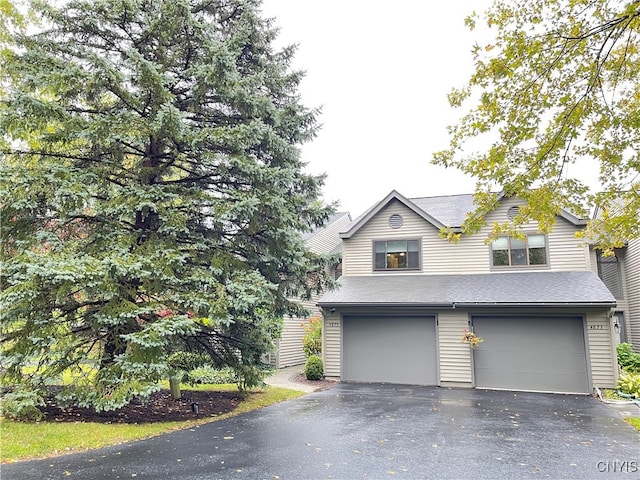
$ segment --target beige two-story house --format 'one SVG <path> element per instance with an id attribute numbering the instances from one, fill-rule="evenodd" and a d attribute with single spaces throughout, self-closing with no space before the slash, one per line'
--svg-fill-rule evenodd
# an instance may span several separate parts
<path id="1" fill-rule="evenodd" d="M 326 376 L 348 381 L 471 387 L 494 389 L 590 394 L 594 387 L 609 388 L 616 386 L 617 368 L 615 357 L 615 299 L 596 273 L 589 247 L 575 238 L 575 234 L 586 222 L 566 212 L 558 216 L 552 233 L 541 234 L 534 223 L 526 226 L 524 239 L 502 237 L 488 244 L 489 228 L 473 236 L 463 236 L 457 245 L 440 238 L 441 227 L 459 228 L 468 213 L 474 210 L 472 194 L 408 199 L 394 190 L 350 225 L 342 234 L 342 276 L 337 289 L 322 296 L 318 303 L 323 313 L 323 351 Z M 504 221 L 516 212 L 522 200 L 502 197 L 499 207 L 487 217 L 488 225 Z M 484 340 L 475 349 L 461 340 L 466 329 Z"/>

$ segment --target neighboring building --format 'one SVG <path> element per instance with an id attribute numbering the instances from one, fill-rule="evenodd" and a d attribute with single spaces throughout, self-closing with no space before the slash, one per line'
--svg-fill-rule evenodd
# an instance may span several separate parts
<path id="1" fill-rule="evenodd" d="M 616 343 L 626 342 L 633 345 L 634 350 L 640 352 L 640 237 L 628 241 L 624 247 L 614 250 L 614 256 L 604 256 L 594 247 L 591 252 L 594 269 L 615 298 L 617 303 L 614 315 L 614 327 Z M 596 208 L 594 218 L 599 216 L 600 210 Z"/>
<path id="2" fill-rule="evenodd" d="M 594 271 L 590 249 L 575 238 L 575 233 L 587 223 L 566 212 L 558 216 L 552 234 L 540 234 L 535 223 L 525 226 L 523 240 L 503 236 L 493 243 L 487 243 L 490 227 L 475 235 L 465 236 L 456 244 L 440 238 L 440 231 L 444 226 L 459 229 L 467 214 L 474 210 L 472 194 L 408 199 L 393 191 L 354 222 L 342 235 L 343 274 L 338 289 L 326 293 L 318 303 L 323 312 L 323 349 L 325 375 L 347 381 L 379 382 L 590 394 L 594 387 L 614 388 L 617 380 L 613 312 L 616 300 Z M 502 198 L 499 207 L 487 216 L 487 225 L 506 221 L 524 202 L 514 198 Z M 461 340 L 466 328 L 484 340 L 475 350 Z"/>
<path id="3" fill-rule="evenodd" d="M 303 349 L 302 342 L 304 331 L 303 325 L 307 323 L 309 319 L 315 317 L 320 318 L 321 314 L 316 304 L 321 295 L 315 295 L 311 300 L 300 302 L 310 314 L 306 318 L 292 317 L 285 317 L 281 337 L 276 343 L 276 351 L 268 355 L 266 362 L 278 368 L 302 364 L 306 361 Z M 339 253 L 341 248 L 341 240 L 339 233 L 348 227 L 352 220 L 349 212 L 339 212 L 330 217 L 323 226 L 303 236 L 308 249 L 317 254 L 328 254 Z M 330 275 L 335 279 L 339 275 L 341 264 L 336 264 L 331 267 Z"/>
<path id="4" fill-rule="evenodd" d="M 626 248 L 625 257 L 625 271 L 626 297 L 628 305 L 628 316 L 626 320 L 626 325 L 628 334 L 627 341 L 632 344 L 635 351 L 640 352 L 640 237 L 629 241 Z"/>

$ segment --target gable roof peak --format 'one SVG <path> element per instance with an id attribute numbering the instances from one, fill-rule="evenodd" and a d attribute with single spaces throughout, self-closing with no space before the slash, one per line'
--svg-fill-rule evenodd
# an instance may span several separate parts
<path id="1" fill-rule="evenodd" d="M 352 222 L 347 231 L 340 233 L 341 238 L 348 239 L 354 234 L 375 215 L 392 201 L 398 201 L 438 229 L 449 228 L 459 232 L 467 216 L 476 209 L 474 193 L 430 196 L 407 198 L 394 189 L 389 194 Z M 564 209 L 557 215 L 575 226 L 584 226 L 587 222 Z M 497 197 L 498 203 L 507 198 L 517 198 L 514 196 L 508 196 L 504 192 L 500 192 Z"/>
<path id="2" fill-rule="evenodd" d="M 348 230 L 340 234 L 341 238 L 346 239 L 350 238 L 352 236 L 365 224 L 374 216 L 390 203 L 393 201 L 398 201 L 418 215 L 439 229 L 446 226 L 440 222 L 424 210 L 417 205 L 411 200 L 407 198 L 394 189 L 379 202 L 374 205 L 355 220 L 350 226 Z"/>

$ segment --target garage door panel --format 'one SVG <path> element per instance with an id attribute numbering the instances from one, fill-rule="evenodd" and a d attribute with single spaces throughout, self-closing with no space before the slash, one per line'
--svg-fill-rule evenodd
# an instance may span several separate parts
<path id="1" fill-rule="evenodd" d="M 580 317 L 475 317 L 473 321 L 475 333 L 485 340 L 474 352 L 474 366 L 476 386 L 483 388 L 497 388 L 561 392 L 589 393 L 583 321 Z"/>
<path id="2" fill-rule="evenodd" d="M 349 381 L 379 382 L 430 385 L 437 384 L 436 330 L 434 317 L 370 317 L 350 316 L 343 319 L 343 379 Z"/>
<path id="3" fill-rule="evenodd" d="M 581 352 L 564 352 L 561 345 L 555 349 L 547 345 L 539 351 L 529 351 L 522 349 L 488 350 L 492 347 L 483 345 L 475 354 L 476 359 L 482 361 L 481 365 L 485 364 L 496 365 L 502 368 L 516 367 L 524 369 L 551 371 L 558 370 L 563 371 L 563 370 L 575 372 L 576 369 L 585 368 L 585 355 L 584 350 Z M 491 338 L 477 334 L 484 339 Z"/>
<path id="4" fill-rule="evenodd" d="M 477 387 L 482 388 L 501 389 L 512 390 L 558 392 L 585 393 L 584 388 L 580 389 L 576 388 L 567 388 L 575 382 L 575 375 L 572 373 L 554 373 L 534 371 L 518 370 L 505 370 L 500 373 L 500 377 L 489 385 L 477 385 Z M 476 375 L 480 376 L 484 373 L 476 370 Z M 526 383 L 522 381 L 526 378 Z"/>

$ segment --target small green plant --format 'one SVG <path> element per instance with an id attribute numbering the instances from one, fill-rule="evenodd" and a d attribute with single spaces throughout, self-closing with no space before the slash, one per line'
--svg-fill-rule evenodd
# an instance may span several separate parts
<path id="1" fill-rule="evenodd" d="M 312 317 L 307 324 L 302 324 L 304 329 L 303 345 L 303 349 L 306 357 L 309 358 L 313 355 L 320 355 L 322 352 L 322 320 L 318 317 Z"/>
<path id="2" fill-rule="evenodd" d="M 618 363 L 620 367 L 627 371 L 632 372 L 640 373 L 640 353 L 633 352 L 631 344 L 627 343 L 619 343 L 616 348 L 617 353 Z"/>
<path id="3" fill-rule="evenodd" d="M 606 389 L 602 390 L 602 397 L 607 400 L 623 400 L 623 397 L 619 396 L 616 389 Z"/>
<path id="4" fill-rule="evenodd" d="M 319 380 L 323 378 L 324 374 L 323 360 L 319 356 L 315 355 L 311 355 L 307 360 L 304 369 L 307 380 Z"/>
<path id="5" fill-rule="evenodd" d="M 634 373 L 626 371 L 623 371 L 620 375 L 617 386 L 619 391 L 623 393 L 635 396 L 636 398 L 640 398 L 640 373 Z"/>

